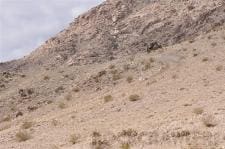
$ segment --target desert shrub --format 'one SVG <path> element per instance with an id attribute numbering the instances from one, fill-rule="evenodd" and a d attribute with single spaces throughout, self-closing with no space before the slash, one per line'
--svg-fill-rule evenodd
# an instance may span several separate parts
<path id="1" fill-rule="evenodd" d="M 201 107 L 197 108 L 194 108 L 193 111 L 195 114 L 199 115 L 203 113 L 204 112 L 203 108 L 199 108 Z"/>
<path id="2" fill-rule="evenodd" d="M 209 59 L 206 57 L 202 59 L 202 62 L 207 62 Z"/>
<path id="3" fill-rule="evenodd" d="M 130 83 L 133 81 L 133 77 L 132 76 L 128 76 L 126 80 L 129 84 Z"/>
<path id="4" fill-rule="evenodd" d="M 33 122 L 31 121 L 27 121 L 23 122 L 23 124 L 21 126 L 22 129 L 28 129 L 32 127 L 33 126 Z"/>
<path id="5" fill-rule="evenodd" d="M 77 87 L 75 87 L 71 90 L 74 92 L 79 92 L 81 90 Z"/>
<path id="6" fill-rule="evenodd" d="M 7 115 L 5 116 L 4 116 L 2 120 L 0 120 L 0 123 L 2 121 L 3 122 L 10 121 L 11 119 L 12 118 L 8 115 Z"/>
<path id="7" fill-rule="evenodd" d="M 71 136 L 70 134 L 70 140 L 69 141 L 73 144 L 75 144 L 79 142 L 79 140 L 80 136 L 76 134 L 72 134 Z"/>
<path id="8" fill-rule="evenodd" d="M 49 76 L 45 76 L 44 75 L 43 80 L 49 80 L 51 78 Z"/>
<path id="9" fill-rule="evenodd" d="M 131 101 L 137 101 L 141 99 L 139 95 L 135 94 L 131 95 L 129 97 L 130 102 Z"/>
<path id="10" fill-rule="evenodd" d="M 19 142 L 23 142 L 28 140 L 31 139 L 31 135 L 26 131 L 24 130 L 22 130 L 17 133 L 16 134 L 16 140 Z"/>
<path id="11" fill-rule="evenodd" d="M 72 94 L 69 93 L 65 95 L 65 99 L 68 101 L 70 101 L 72 98 Z"/>
<path id="12" fill-rule="evenodd" d="M 124 136 L 131 137 L 135 137 L 139 134 L 138 133 L 136 130 L 132 129 L 129 129 L 125 130 L 121 131 L 123 132 L 119 132 L 118 136 Z"/>
<path id="13" fill-rule="evenodd" d="M 6 122 L 0 125 L 0 131 L 2 131 L 10 128 L 11 127 L 11 123 L 10 122 Z"/>
<path id="14" fill-rule="evenodd" d="M 216 67 L 216 71 L 220 71 L 223 70 L 223 66 L 221 65 L 220 65 Z"/>
<path id="15" fill-rule="evenodd" d="M 114 80 L 112 81 L 116 81 L 120 79 L 121 79 L 121 75 L 119 74 L 113 74 L 112 79 Z"/>
<path id="16" fill-rule="evenodd" d="M 105 103 L 109 102 L 113 100 L 113 97 L 110 95 L 108 95 L 104 97 L 104 101 Z"/>
<path id="17" fill-rule="evenodd" d="M 131 148 L 129 143 L 122 143 L 120 147 L 120 149 L 130 149 Z"/>
<path id="18" fill-rule="evenodd" d="M 214 48 L 217 44 L 213 42 L 212 44 L 211 42 L 211 44 Z"/>
<path id="19" fill-rule="evenodd" d="M 212 115 L 208 115 L 204 117 L 203 116 L 202 122 L 203 120 L 203 124 L 207 127 L 215 127 L 217 124 L 217 122 L 214 116 Z"/>
<path id="20" fill-rule="evenodd" d="M 62 102 L 61 101 L 58 105 L 59 108 L 61 109 L 65 109 L 66 108 L 66 104 Z"/>
<path id="21" fill-rule="evenodd" d="M 56 88 L 55 91 L 57 93 L 63 92 L 64 91 L 64 87 L 62 86 L 60 86 Z"/>
<path id="22" fill-rule="evenodd" d="M 111 66 L 110 64 L 108 68 L 110 69 L 114 69 L 115 67 L 115 65 L 111 64 Z"/>

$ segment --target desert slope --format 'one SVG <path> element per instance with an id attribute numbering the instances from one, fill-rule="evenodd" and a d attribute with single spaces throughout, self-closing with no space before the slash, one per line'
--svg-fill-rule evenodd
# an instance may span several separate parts
<path id="1" fill-rule="evenodd" d="M 69 27 L 47 42 L 28 56 L 22 59 L 0 64 L 0 149 L 86 149 L 90 148 L 101 149 L 115 148 L 128 149 L 150 149 L 163 148 L 192 149 L 225 148 L 225 77 L 225 26 L 224 5 L 223 1 L 179 1 L 121 0 L 113 1 L 107 1 L 77 18 Z"/>

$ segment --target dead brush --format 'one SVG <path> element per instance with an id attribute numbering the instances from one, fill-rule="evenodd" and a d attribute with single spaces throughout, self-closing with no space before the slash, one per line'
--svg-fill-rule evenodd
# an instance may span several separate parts
<path id="1" fill-rule="evenodd" d="M 130 83 L 133 81 L 133 77 L 132 76 L 128 76 L 126 80 L 129 84 Z"/>
<path id="2" fill-rule="evenodd" d="M 214 116 L 212 115 L 205 115 L 207 116 L 203 117 L 202 121 L 205 126 L 208 127 L 215 127 L 217 124 L 217 122 Z"/>
<path id="3" fill-rule="evenodd" d="M 21 126 L 22 129 L 28 129 L 32 127 L 33 126 L 33 122 L 31 121 L 27 121 L 23 122 L 23 124 Z"/>
<path id="4" fill-rule="evenodd" d="M 131 95 L 129 97 L 130 102 L 131 101 L 137 101 L 141 99 L 141 97 L 139 95 L 135 94 Z"/>
<path id="5" fill-rule="evenodd" d="M 73 94 L 69 93 L 67 94 L 66 94 L 64 98 L 68 101 L 72 100 L 72 95 Z"/>
<path id="6" fill-rule="evenodd" d="M 198 108 L 194 108 L 193 110 L 193 114 L 194 113 L 198 115 L 200 115 L 204 112 L 203 108 L 199 107 Z"/>
<path id="7" fill-rule="evenodd" d="M 25 130 L 21 130 L 17 133 L 16 134 L 16 140 L 19 142 L 23 142 L 28 140 L 31 139 L 31 135 L 26 131 Z"/>
<path id="8" fill-rule="evenodd" d="M 79 142 L 79 140 L 80 136 L 76 134 L 72 134 L 71 136 L 70 134 L 70 140 L 69 141 L 73 144 L 75 144 Z"/>
<path id="9" fill-rule="evenodd" d="M 113 97 L 111 95 L 107 95 L 104 97 L 104 101 L 105 103 L 109 102 L 113 100 Z"/>

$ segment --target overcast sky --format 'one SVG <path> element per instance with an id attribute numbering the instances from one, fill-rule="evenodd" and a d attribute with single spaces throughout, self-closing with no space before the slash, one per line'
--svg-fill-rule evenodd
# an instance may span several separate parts
<path id="1" fill-rule="evenodd" d="M 92 7 L 98 5 L 105 0 L 0 0 L 0 62 L 14 59 L 19 58 L 29 53 L 36 48 L 42 43 L 52 36 L 53 36 L 60 31 L 66 27 L 75 17 L 91 8 Z"/>

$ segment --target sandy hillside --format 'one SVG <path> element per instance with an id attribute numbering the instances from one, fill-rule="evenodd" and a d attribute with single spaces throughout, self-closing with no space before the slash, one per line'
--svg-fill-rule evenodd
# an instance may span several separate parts
<path id="1" fill-rule="evenodd" d="M 136 1 L 132 0 L 109 0 L 75 19 L 68 28 L 49 40 L 29 55 L 21 59 L 5 63 L 0 63 L 0 149 L 145 149 L 225 149 L 225 31 L 225 5 L 223 0 L 210 1 L 206 0 L 198 1 L 191 0 L 187 1 L 170 0 L 166 1 L 161 0 L 157 1 L 145 0 Z"/>

